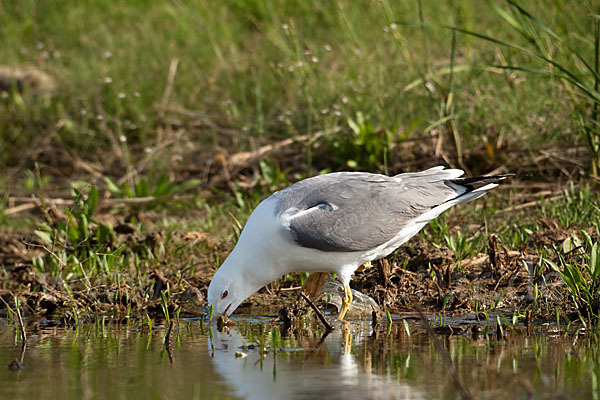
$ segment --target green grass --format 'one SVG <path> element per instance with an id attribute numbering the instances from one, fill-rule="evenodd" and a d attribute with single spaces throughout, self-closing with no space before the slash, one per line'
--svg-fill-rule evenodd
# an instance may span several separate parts
<path id="1" fill-rule="evenodd" d="M 251 148 L 254 143 L 318 131 L 339 126 L 345 128 L 333 140 L 334 155 L 327 166 L 379 169 L 409 159 L 410 155 L 366 147 L 367 154 L 355 154 L 355 146 L 344 148 L 358 132 L 386 132 L 387 141 L 396 142 L 431 131 L 449 135 L 449 154 L 455 142 L 463 153 L 507 137 L 533 145 L 557 141 L 578 142 L 577 123 L 571 115 L 587 101 L 569 92 L 558 77 L 530 77 L 517 72 L 490 68 L 495 65 L 514 65 L 531 60 L 529 54 L 459 34 L 453 38 L 441 25 L 457 26 L 524 46 L 530 41 L 485 2 L 463 0 L 454 4 L 422 2 L 423 29 L 401 26 L 399 22 L 420 22 L 417 2 L 363 1 L 359 2 L 273 1 L 263 2 L 132 2 L 128 1 L 67 4 L 55 1 L 3 3 L 0 7 L 0 37 L 5 45 L 0 51 L 2 62 L 14 66 L 33 64 L 53 75 L 59 86 L 53 98 L 11 94 L 0 101 L 1 162 L 11 166 L 33 163 L 19 152 L 41 145 L 41 138 L 52 133 L 51 146 L 96 162 L 119 146 L 126 164 L 134 164 L 144 153 L 140 150 L 159 146 L 156 128 L 175 118 L 186 130 L 185 138 L 204 145 L 225 145 L 232 151 Z M 593 53 L 593 1 L 540 7 L 534 2 L 524 2 L 524 7 L 535 10 L 536 16 L 564 39 L 564 43 L 589 59 Z M 201 128 L 190 128 L 184 118 L 164 112 L 160 107 L 170 62 L 175 58 L 180 61 L 167 105 L 197 111 L 207 123 Z M 545 56 L 561 49 L 542 38 L 535 45 L 544 45 Z M 361 112 L 370 128 L 356 127 L 355 121 Z M 170 167 L 168 159 L 158 157 L 155 168 Z M 313 165 L 311 147 L 306 148 L 306 166 Z M 115 170 L 106 164 L 101 172 L 114 176 Z M 109 132 L 124 141 L 112 144 Z M 236 133 L 232 138 L 221 132 L 230 128 Z M 557 96 L 570 98 L 570 102 L 556 101 Z"/>
<path id="2" fill-rule="evenodd" d="M 252 210 L 267 195 L 304 176 L 338 170 L 365 170 L 392 173 L 443 164 L 464 168 L 474 175 L 500 168 L 519 173 L 521 182 L 572 180 L 561 198 L 532 198 L 538 205 L 518 212 L 507 211 L 521 191 L 496 192 L 465 207 L 458 208 L 433 221 L 422 235 L 440 248 L 448 248 L 457 263 L 487 250 L 489 235 L 495 232 L 500 243 L 512 250 L 530 250 L 540 255 L 537 276 L 558 269 L 577 309 L 588 317 L 587 304 L 597 304 L 597 283 L 589 267 L 600 232 L 597 183 L 584 179 L 598 173 L 599 10 L 592 0 L 565 3 L 456 1 L 280 1 L 132 1 L 66 2 L 24 0 L 0 3 L 0 81 L 3 67 L 37 67 L 55 80 L 55 90 L 10 87 L 0 94 L 0 226 L 4 231 L 35 228 L 43 251 L 33 259 L 37 273 L 52 277 L 54 287 L 64 287 L 74 303 L 72 291 L 104 283 L 117 290 L 109 295 L 118 298 L 123 280 L 148 301 L 154 285 L 147 276 L 154 268 L 166 268 L 177 287 L 163 288 L 162 314 L 169 315 L 168 292 L 182 290 L 197 270 L 220 265 Z M 533 241 L 537 234 L 549 230 L 539 222 L 552 219 L 570 233 L 584 231 L 591 235 L 578 258 L 564 258 L 562 253 Z M 304 134 L 309 138 L 289 152 L 268 155 L 233 170 L 235 175 L 209 186 L 210 178 L 224 171 L 229 155 Z M 54 216 L 51 207 L 41 207 L 43 215 L 8 214 L 11 196 L 72 198 L 74 206 L 58 207 L 66 217 Z M 192 232 L 207 233 L 215 243 L 201 242 L 192 248 L 179 235 Z M 136 239 L 118 236 L 113 226 L 125 222 L 134 226 Z M 570 286 L 575 269 L 582 272 L 587 287 Z M 572 156 L 561 151 L 579 146 L 588 148 Z M 162 231 L 159 241 L 141 237 Z"/>
<path id="3" fill-rule="evenodd" d="M 563 242 L 563 251 L 559 255 L 559 264 L 544 258 L 544 262 L 551 268 L 558 273 L 567 286 L 569 293 L 569 297 L 575 306 L 581 321 L 590 323 L 592 327 L 598 327 L 600 316 L 600 246 L 598 242 L 593 240 L 590 235 L 582 230 L 583 240 L 575 234 Z"/>

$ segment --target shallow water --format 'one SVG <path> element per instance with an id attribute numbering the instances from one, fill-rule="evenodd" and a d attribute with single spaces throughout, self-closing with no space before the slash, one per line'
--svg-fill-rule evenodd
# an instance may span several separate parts
<path id="1" fill-rule="evenodd" d="M 585 398 L 598 399 L 600 371 L 597 342 L 585 336 L 564 335 L 555 327 L 509 331 L 506 339 L 498 340 L 494 332 L 481 331 L 477 338 L 471 337 L 471 329 L 451 336 L 438 336 L 456 371 L 454 380 L 441 353 L 419 322 L 409 322 L 410 336 L 403 322 L 396 319 L 389 332 L 385 326 L 374 331 L 369 321 L 338 325 L 327 335 L 318 324 L 289 330 L 264 318 L 238 318 L 235 327 L 219 332 L 215 326 L 202 326 L 199 320 L 183 320 L 172 332 L 170 350 L 162 343 L 166 330 L 160 327 L 151 333 L 132 324 L 83 325 L 76 329 L 55 327 L 50 323 L 29 323 L 25 350 L 17 338 L 15 327 L 5 320 L 0 327 L 0 359 L 4 366 L 0 371 L 0 398 L 23 399 L 53 398 L 76 399 L 109 398 L 222 399 L 237 398 L 260 399 L 308 399 L 317 398 L 340 399 L 450 399 L 461 398 L 461 385 L 475 398 Z"/>

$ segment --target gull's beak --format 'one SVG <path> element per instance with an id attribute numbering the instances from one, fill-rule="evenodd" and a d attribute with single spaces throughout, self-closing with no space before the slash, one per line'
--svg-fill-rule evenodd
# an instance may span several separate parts
<path id="1" fill-rule="evenodd" d="M 211 320 L 217 318 L 218 318 L 221 316 L 229 316 L 229 314 L 228 312 L 232 305 L 232 303 L 231 303 L 221 312 L 214 312 L 214 307 L 211 303 L 209 306 L 209 315 L 211 316 Z"/>

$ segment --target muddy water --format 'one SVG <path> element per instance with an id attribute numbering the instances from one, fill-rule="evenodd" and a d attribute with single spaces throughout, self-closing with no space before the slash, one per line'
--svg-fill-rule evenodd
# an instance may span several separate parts
<path id="1" fill-rule="evenodd" d="M 197 320 L 183 320 L 173 331 L 169 348 L 162 343 L 166 330 L 160 327 L 149 334 L 145 328 L 130 324 L 83 325 L 75 329 L 52 326 L 51 322 L 28 323 L 28 339 L 24 349 L 16 336 L 16 328 L 5 320 L 0 327 L 0 399 L 103 399 L 222 399 L 237 398 L 260 399 L 436 399 L 461 399 L 461 386 L 476 399 L 550 398 L 599 399 L 600 368 L 597 342 L 586 336 L 566 335 L 553 326 L 511 331 L 500 341 L 493 331 L 482 330 L 475 338 L 469 329 L 458 334 L 439 336 L 439 346 L 447 352 L 456 371 L 453 377 L 442 354 L 420 323 L 410 322 L 407 329 L 402 321 L 396 320 L 389 331 L 384 327 L 374 330 L 367 321 L 339 325 L 327 335 L 318 325 L 292 328 L 272 324 L 269 319 L 238 318 L 234 327 L 220 331 L 215 327 L 204 326 Z"/>

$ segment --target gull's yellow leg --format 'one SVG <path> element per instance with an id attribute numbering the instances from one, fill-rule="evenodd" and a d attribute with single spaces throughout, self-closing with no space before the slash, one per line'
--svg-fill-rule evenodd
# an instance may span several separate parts
<path id="1" fill-rule="evenodd" d="M 343 319 L 347 312 L 353 299 L 352 293 L 349 285 L 348 284 L 344 284 L 344 296 L 342 302 L 342 309 L 339 314 L 338 316 L 338 320 L 343 320 Z"/>
<path id="2" fill-rule="evenodd" d="M 373 265 L 371 261 L 368 261 L 360 266 L 357 270 L 357 272 L 361 272 L 368 269 L 372 268 Z"/>

